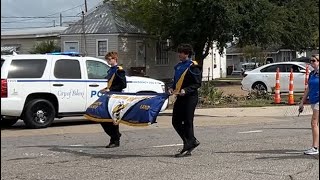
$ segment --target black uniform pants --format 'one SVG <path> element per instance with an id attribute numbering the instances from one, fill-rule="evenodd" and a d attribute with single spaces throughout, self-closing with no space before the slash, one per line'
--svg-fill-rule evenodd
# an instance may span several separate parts
<path id="1" fill-rule="evenodd" d="M 119 141 L 120 139 L 121 133 L 120 135 L 119 129 L 119 125 L 115 125 L 111 122 L 104 122 L 100 123 L 105 132 L 111 137 L 110 142 L 112 142 Z"/>
<path id="2" fill-rule="evenodd" d="M 196 139 L 194 136 L 194 123 L 193 125 L 194 118 L 194 114 L 196 106 L 198 102 L 198 95 L 195 95 L 191 96 L 178 96 L 176 100 L 173 108 L 172 123 L 172 124 L 174 128 L 181 138 L 183 140 L 184 146 L 188 146 L 192 145 L 195 141 Z"/>

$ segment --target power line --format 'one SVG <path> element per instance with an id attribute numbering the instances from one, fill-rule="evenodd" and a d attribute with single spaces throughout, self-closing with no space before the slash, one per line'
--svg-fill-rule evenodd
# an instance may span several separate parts
<path id="1" fill-rule="evenodd" d="M 49 19 L 60 19 L 59 23 L 61 21 L 62 17 L 67 18 L 79 18 L 82 16 L 62 16 L 62 15 L 58 17 L 51 17 L 47 18 L 38 16 L 34 16 L 31 18 L 35 18 L 31 20 L 33 20 L 33 22 L 27 21 L 29 22 L 21 21 L 5 21 L 0 23 L 3 24 L 18 24 L 29 23 L 27 24 L 32 23 L 44 23 L 48 22 L 49 23 L 53 21 L 49 21 Z M 15 18 L 28 18 L 30 17 L 26 17 L 20 16 L 22 17 L 14 16 L 16 17 L 11 16 L 9 17 L 6 16 L 1 18 L 7 19 L 10 20 L 8 19 Z M 44 22 L 41 22 L 35 20 L 39 20 L 41 19 L 48 19 L 48 21 Z"/>
<path id="2" fill-rule="evenodd" d="M 13 22 L 7 21 L 9 22 L 1 22 L 1 24 L 5 24 L 18 23 L 26 23 L 26 22 Z M 50 23 L 53 21 L 47 21 L 45 22 L 31 22 L 33 23 Z M 29 22 L 27 22 L 29 24 L 31 23 Z"/>
<path id="3" fill-rule="evenodd" d="M 52 18 L 59 18 L 59 16 L 50 17 L 44 16 L 1 16 L 1 18 L 8 19 L 15 19 L 26 18 L 30 18 L 34 19 L 43 18 L 47 19 Z M 62 16 L 65 17 L 81 17 L 79 16 Z"/>
<path id="4" fill-rule="evenodd" d="M 65 12 L 79 7 L 85 4 L 83 3 L 81 4 L 76 6 L 62 11 L 56 13 L 50 14 L 46 16 L 42 16 L 47 18 L 50 17 L 51 19 L 51 16 L 62 13 L 63 12 Z M 12 22 L 20 22 L 25 21 L 23 22 L 28 21 L 33 20 L 38 18 L 30 17 L 28 18 L 30 19 L 26 19 L 14 21 Z M 1 18 L 3 18 L 2 16 Z M 59 18 L 58 16 L 57 18 Z"/>
<path id="5" fill-rule="evenodd" d="M 26 27 L 12 28 L 6 28 L 4 27 L 0 29 L 20 29 L 33 28 L 46 28 L 55 27 L 53 26 L 35 26 L 31 27 Z"/>
<path id="6" fill-rule="evenodd" d="M 76 8 L 80 7 L 84 5 L 84 3 L 80 4 L 80 5 L 67 9 L 60 12 L 54 13 L 46 16 L 52 16 L 53 15 L 62 13 Z"/>

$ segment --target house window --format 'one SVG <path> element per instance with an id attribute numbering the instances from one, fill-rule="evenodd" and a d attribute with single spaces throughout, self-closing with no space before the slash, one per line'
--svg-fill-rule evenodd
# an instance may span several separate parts
<path id="1" fill-rule="evenodd" d="M 107 54 L 108 50 L 108 40 L 104 39 L 105 40 L 97 40 L 96 43 L 97 47 L 96 45 L 97 49 L 97 56 L 99 57 L 103 57 Z"/>
<path id="2" fill-rule="evenodd" d="M 166 42 L 158 42 L 156 45 L 156 65 L 167 65 L 169 64 L 168 55 L 168 51 L 166 50 L 167 46 Z"/>
<path id="3" fill-rule="evenodd" d="M 79 52 L 79 42 L 64 42 L 64 51 L 67 52 Z"/>
<path id="4" fill-rule="evenodd" d="M 137 41 L 136 44 L 136 61 L 135 65 L 138 67 L 145 66 L 146 51 L 146 47 L 144 42 L 142 41 Z"/>

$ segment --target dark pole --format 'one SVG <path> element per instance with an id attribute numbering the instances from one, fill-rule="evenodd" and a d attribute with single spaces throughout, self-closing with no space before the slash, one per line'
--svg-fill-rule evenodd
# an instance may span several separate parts
<path id="1" fill-rule="evenodd" d="M 84 46 L 84 52 L 83 52 L 85 56 L 87 55 L 86 46 L 86 39 L 85 32 L 85 28 L 84 21 L 85 23 L 84 19 L 85 15 L 84 11 L 82 11 L 82 29 L 84 41 L 83 48 Z"/>
<path id="2" fill-rule="evenodd" d="M 145 50 L 145 58 L 144 56 L 145 64 L 145 77 L 147 74 L 147 45 L 145 41 L 144 40 L 144 44 L 145 48 L 144 46 Z"/>
<path id="3" fill-rule="evenodd" d="M 87 11 L 87 0 L 85 0 L 85 14 Z"/>
<path id="4" fill-rule="evenodd" d="M 62 26 L 62 13 L 60 13 L 60 26 Z"/>

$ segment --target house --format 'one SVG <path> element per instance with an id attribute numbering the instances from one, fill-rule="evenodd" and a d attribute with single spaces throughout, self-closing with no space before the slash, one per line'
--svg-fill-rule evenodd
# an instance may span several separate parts
<path id="1" fill-rule="evenodd" d="M 221 55 L 219 52 L 219 50 L 216 46 L 216 43 L 214 42 L 212 47 L 209 51 L 209 53 L 207 57 L 203 60 L 203 72 L 202 77 L 203 81 L 209 81 L 218 78 L 226 77 L 227 74 L 226 69 L 227 71 L 226 64 L 226 51 L 225 48 Z"/>
<path id="2" fill-rule="evenodd" d="M 288 49 L 281 49 L 271 48 L 263 51 L 261 54 L 262 57 L 252 57 L 252 59 L 246 59 L 245 56 L 246 56 L 244 52 L 243 52 L 241 48 L 232 47 L 228 47 L 226 51 L 227 63 L 227 75 L 238 74 L 234 72 L 240 72 L 242 67 L 242 64 L 245 63 L 251 62 L 255 62 L 260 65 L 271 62 L 275 62 L 292 61 L 293 59 L 305 56 L 310 53 L 306 52 L 300 53 L 296 51 Z"/>
<path id="3" fill-rule="evenodd" d="M 1 54 L 9 53 L 13 51 L 15 51 L 22 54 L 29 54 L 32 50 L 34 46 L 37 42 L 51 40 L 53 40 L 60 44 L 60 36 L 59 38 L 60 33 L 66 29 L 68 27 L 62 27 L 58 27 L 40 28 L 24 29 L 5 31 L 1 31 Z"/>
<path id="4" fill-rule="evenodd" d="M 178 56 L 176 52 L 168 51 L 168 47 L 170 46 L 170 41 L 165 40 L 161 42 L 148 34 L 142 29 L 131 24 L 121 17 L 118 16 L 112 2 L 107 2 L 96 7 L 96 9 L 85 15 L 84 18 L 69 26 L 61 35 L 61 46 L 63 51 L 74 51 L 79 52 L 88 56 L 104 59 L 105 54 L 110 51 L 117 51 L 119 55 L 119 64 L 122 65 L 129 75 L 134 75 L 145 76 L 157 79 L 165 80 L 173 78 L 173 67 L 178 63 Z M 215 62 L 212 66 L 212 58 L 208 56 L 205 60 L 205 69 L 211 68 L 210 75 L 210 79 L 218 77 L 220 73 L 220 69 L 225 69 L 222 64 L 225 64 L 225 57 L 218 55 L 217 50 L 213 48 L 213 55 L 216 54 Z M 204 70 L 204 75 L 208 77 L 208 72 Z M 222 74 L 226 74 L 224 71 Z"/>
<path id="5" fill-rule="evenodd" d="M 110 1 L 99 6 L 93 11 L 84 16 L 84 18 L 67 28 L 61 35 L 61 46 L 63 51 L 74 51 L 82 53 L 88 56 L 104 59 L 105 54 L 110 51 L 117 51 L 119 55 L 119 60 L 118 64 L 122 65 L 129 75 L 135 75 L 146 76 L 158 79 L 165 79 L 172 78 L 173 74 L 173 67 L 177 62 L 177 56 L 175 52 L 167 51 L 168 45 L 166 41 L 162 42 L 158 41 L 148 34 L 142 29 L 135 26 L 129 23 L 121 17 L 117 16 L 115 12 L 115 8 Z"/>

